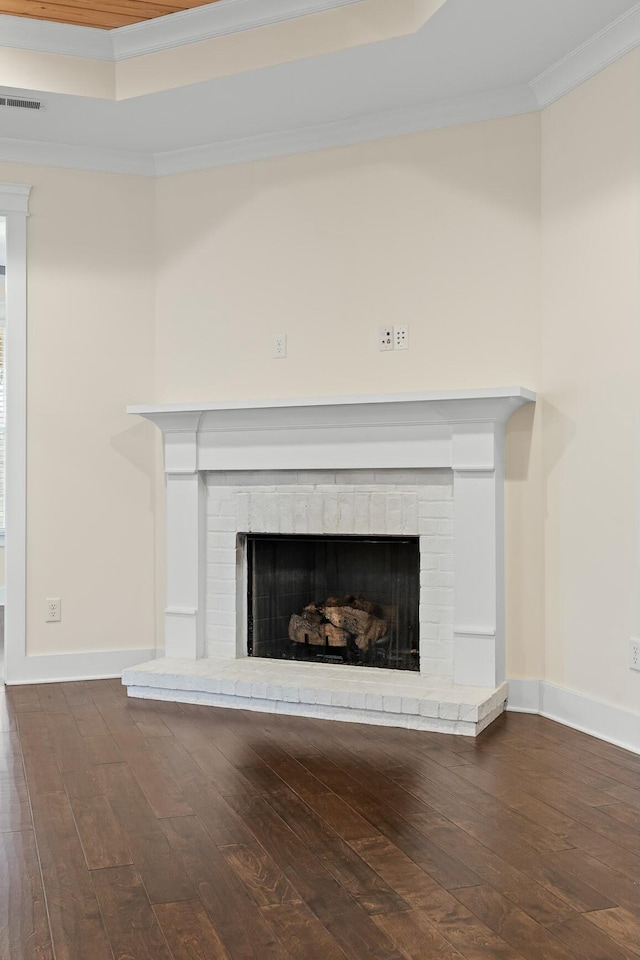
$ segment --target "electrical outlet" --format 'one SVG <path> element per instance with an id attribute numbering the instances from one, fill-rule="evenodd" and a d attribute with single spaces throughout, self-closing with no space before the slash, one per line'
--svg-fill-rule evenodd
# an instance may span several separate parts
<path id="1" fill-rule="evenodd" d="M 61 598 L 46 598 L 46 611 L 45 622 L 59 622 L 61 619 Z"/>
<path id="2" fill-rule="evenodd" d="M 629 665 L 631 670 L 640 671 L 640 639 L 635 638 L 631 638 L 630 643 L 630 660 Z"/>
<path id="3" fill-rule="evenodd" d="M 388 326 L 380 328 L 379 333 L 378 342 L 380 351 L 394 350 L 393 333 L 393 328 Z"/>
<path id="4" fill-rule="evenodd" d="M 287 357 L 287 337 L 285 333 L 279 333 L 274 336 L 273 342 L 272 357 L 278 359 Z"/>
<path id="5" fill-rule="evenodd" d="M 409 338 L 408 325 L 397 325 L 393 327 L 394 339 L 394 349 L 400 350 L 409 348 Z"/>

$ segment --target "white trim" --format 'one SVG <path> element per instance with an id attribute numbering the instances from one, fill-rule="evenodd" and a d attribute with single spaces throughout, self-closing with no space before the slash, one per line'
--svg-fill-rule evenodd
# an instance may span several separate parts
<path id="1" fill-rule="evenodd" d="M 640 3 L 639 3 L 533 79 L 529 84 L 540 108 L 544 108 L 625 55 L 640 44 Z"/>
<path id="2" fill-rule="evenodd" d="M 154 163 L 151 155 L 131 151 L 83 146 L 42 141 L 0 138 L 0 163 L 23 163 L 43 166 L 111 173 L 147 176 L 154 176 Z"/>
<path id="3" fill-rule="evenodd" d="M 28 208 L 31 186 L 15 183 L 0 182 L 0 216 L 6 216 L 11 213 L 21 214 L 24 217 L 28 216 Z M 8 264 L 7 267 L 7 277 L 8 275 Z"/>
<path id="4" fill-rule="evenodd" d="M 27 336 L 27 265 L 26 224 L 31 186 L 22 184 L 0 183 L 0 215 L 6 217 L 6 301 L 7 319 L 5 339 L 6 363 L 6 437 L 5 502 L 6 524 L 6 587 L 5 654 L 4 675 L 7 681 L 19 676 L 26 657 L 26 438 L 27 416 L 26 402 Z"/>
<path id="5" fill-rule="evenodd" d="M 30 656 L 24 658 L 19 671 L 4 679 L 8 685 L 87 680 L 120 677 L 124 670 L 155 658 L 156 649 L 134 649 L 132 650 L 121 650 Z"/>
<path id="6" fill-rule="evenodd" d="M 509 679 L 508 711 L 537 714 L 639 754 L 640 750 L 640 713 L 636 713 L 549 682 L 524 679 Z"/>
<path id="7" fill-rule="evenodd" d="M 162 152 L 148 153 L 33 140 L 0 138 L 0 162 L 30 164 L 102 172 L 147 176 L 165 176 L 344 146 L 521 114 L 538 110 L 535 98 L 527 87 L 519 87 L 459 100 L 428 103 L 375 114 L 371 114 L 240 138 Z"/>
<path id="8" fill-rule="evenodd" d="M 113 60 L 118 61 L 167 50 L 190 43 L 203 41 L 318 13 L 362 2 L 362 0 L 218 0 L 218 2 L 109 31 L 113 47 Z"/>
<path id="9" fill-rule="evenodd" d="M 47 53 L 110 61 L 113 61 L 113 45 L 109 31 L 100 29 L 0 14 L 0 28 L 1 46 Z"/>
<path id="10" fill-rule="evenodd" d="M 537 110 L 537 103 L 531 90 L 526 85 L 455 100 L 426 103 L 373 114 L 368 114 L 322 123 L 156 153 L 152 156 L 157 177 L 284 156 L 355 144 L 532 112 Z"/>
<path id="11" fill-rule="evenodd" d="M 172 413 L 176 415 L 171 423 L 165 423 L 163 428 L 168 431 L 172 429 L 195 431 L 200 425 L 201 416 L 187 417 L 183 415 L 223 411 L 258 410 L 354 406 L 379 404 L 382 409 L 398 408 L 398 415 L 404 418 L 413 413 L 412 404 L 472 401 L 478 420 L 485 422 L 500 410 L 499 420 L 506 422 L 515 408 L 536 400 L 535 392 L 520 386 L 508 387 L 412 392 L 393 394 L 373 394 L 291 398 L 278 398 L 259 400 L 237 400 L 191 403 L 139 404 L 127 406 L 127 414 L 134 415 L 165 418 Z M 459 420 L 453 407 L 445 413 L 439 407 L 429 422 Z M 484 401 L 506 401 L 507 403 L 498 403 L 490 414 Z M 469 409 L 465 408 L 465 420 L 469 420 Z M 251 429 L 256 429 L 252 422 Z"/>
<path id="12" fill-rule="evenodd" d="M 111 30 L 105 30 L 0 14 L 0 46 L 114 62 L 178 47 L 187 44 L 236 33 L 361 2 L 361 0 L 218 0 L 218 2 Z"/>

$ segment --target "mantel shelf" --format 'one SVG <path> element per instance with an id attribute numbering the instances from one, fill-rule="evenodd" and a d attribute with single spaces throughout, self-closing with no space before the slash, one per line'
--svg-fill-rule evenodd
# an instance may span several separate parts
<path id="1" fill-rule="evenodd" d="M 518 406 L 536 400 L 536 393 L 524 387 L 506 387 L 463 390 L 414 392 L 409 393 L 266 399 L 256 400 L 231 400 L 221 401 L 131 405 L 126 408 L 129 414 L 151 418 L 156 415 L 175 413 L 193 414 L 220 411 L 272 410 L 290 408 L 341 407 L 380 405 L 407 409 L 416 404 L 440 404 L 459 401 L 488 401 L 503 400 L 512 401 Z"/>

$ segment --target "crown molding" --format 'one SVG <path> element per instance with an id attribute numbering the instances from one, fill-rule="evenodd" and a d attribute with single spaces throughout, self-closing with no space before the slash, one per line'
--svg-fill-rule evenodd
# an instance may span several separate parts
<path id="1" fill-rule="evenodd" d="M 529 85 L 539 107 L 544 108 L 640 45 L 640 2 L 631 9 L 532 80 Z"/>
<path id="2" fill-rule="evenodd" d="M 348 118 L 337 121 L 312 125 L 153 154 L 154 167 L 157 177 L 290 155 L 355 144 L 463 124 L 488 120 L 530 112 L 538 108 L 529 88 L 522 86 L 465 99 L 424 104 L 396 110 Z"/>
<path id="3" fill-rule="evenodd" d="M 113 45 L 109 31 L 99 29 L 6 15 L 0 15 L 0 47 L 8 47 L 39 52 L 109 61 L 113 60 Z"/>
<path id="4" fill-rule="evenodd" d="M 241 138 L 153 154 L 37 141 L 0 138 L 0 163 L 22 163 L 91 171 L 146 176 L 164 176 L 356 144 L 452 126 L 495 119 L 535 111 L 537 106 L 530 90 L 523 86 L 466 99 L 424 104 L 402 109 Z"/>
<path id="5" fill-rule="evenodd" d="M 152 155 L 128 151 L 98 148 L 49 142 L 0 138 L 0 163 L 16 163 L 90 171 L 148 176 L 154 176 Z"/>
<path id="6" fill-rule="evenodd" d="M 116 62 L 178 47 L 187 44 L 211 39 L 362 2 L 362 0 L 218 0 L 218 2 L 111 30 L 105 30 L 0 14 L 0 48 L 4 46 L 55 54 Z"/>
<path id="7" fill-rule="evenodd" d="M 192 8 L 170 15 L 123 27 L 110 31 L 113 48 L 113 59 L 117 61 L 167 50 L 187 44 L 211 39 L 317 13 L 362 2 L 362 0 L 219 0 L 206 6 Z"/>

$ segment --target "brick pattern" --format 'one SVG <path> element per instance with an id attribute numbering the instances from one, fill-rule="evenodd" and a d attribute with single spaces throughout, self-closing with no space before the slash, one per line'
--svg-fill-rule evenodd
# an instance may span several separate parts
<path id="1" fill-rule="evenodd" d="M 227 472 L 208 473 L 207 482 L 207 654 L 213 658 L 236 659 L 236 612 L 238 608 L 238 581 L 242 568 L 238 533 L 323 534 L 363 534 L 420 536 L 420 647 L 421 673 L 447 680 L 453 676 L 453 503 L 452 472 L 447 470 L 388 470 L 325 471 Z"/>

